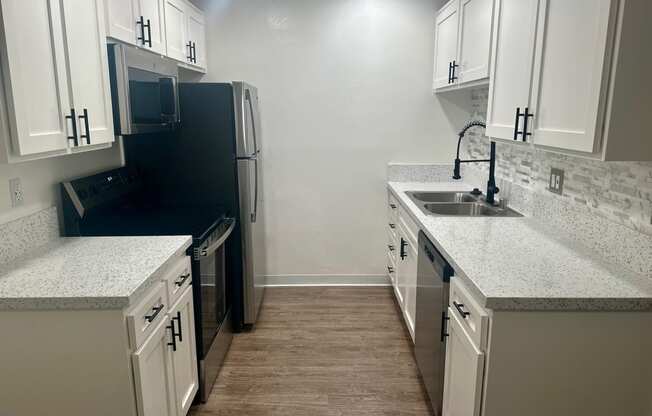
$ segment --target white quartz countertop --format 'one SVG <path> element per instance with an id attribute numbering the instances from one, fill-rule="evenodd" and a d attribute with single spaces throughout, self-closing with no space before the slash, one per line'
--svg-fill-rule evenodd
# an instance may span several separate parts
<path id="1" fill-rule="evenodd" d="M 121 309 L 130 305 L 149 287 L 160 278 L 160 274 L 176 256 L 183 255 L 192 242 L 191 236 L 156 236 L 152 237 L 94 237 L 64 238 L 40 248 L 5 266 L 0 269 L 0 310 L 87 309 Z"/>
<path id="2" fill-rule="evenodd" d="M 470 191 L 472 186 L 462 183 L 427 183 L 389 182 L 388 187 L 455 270 L 456 277 L 462 278 L 486 308 L 496 310 L 533 310 L 652 311 L 652 277 L 640 275 L 608 264 L 595 253 L 575 243 L 532 218 L 474 217 L 440 217 L 425 215 L 407 195 L 406 191 Z"/>

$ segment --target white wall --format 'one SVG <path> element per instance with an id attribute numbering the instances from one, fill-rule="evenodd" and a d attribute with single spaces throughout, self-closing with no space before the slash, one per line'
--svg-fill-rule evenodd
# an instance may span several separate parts
<path id="1" fill-rule="evenodd" d="M 64 156 L 16 164 L 8 164 L 0 163 L 0 224 L 25 216 L 49 207 L 55 205 L 58 197 L 58 185 L 62 180 L 76 177 L 118 166 L 121 162 L 119 147 L 115 145 L 110 149 L 90 152 L 82 154 Z M 24 193 L 24 205 L 12 209 L 8 183 L 9 179 L 20 177 Z M 7 140 L 4 136 L 0 140 Z"/>
<path id="2" fill-rule="evenodd" d="M 459 128 L 469 114 L 456 103 L 463 97 L 449 96 L 445 112 L 438 98 L 431 94 L 435 0 L 214 0 L 208 12 L 209 73 L 203 81 L 245 80 L 259 87 L 262 110 L 263 140 L 269 256 L 268 275 L 383 275 L 386 258 L 386 165 L 389 161 L 448 162 L 453 161 L 456 136 L 454 127 Z"/>

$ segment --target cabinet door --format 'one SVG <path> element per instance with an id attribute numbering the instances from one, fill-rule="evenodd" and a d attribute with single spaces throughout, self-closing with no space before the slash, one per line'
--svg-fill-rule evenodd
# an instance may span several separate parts
<path id="1" fill-rule="evenodd" d="M 186 5 L 180 0 L 165 0 L 165 26 L 166 34 L 167 56 L 174 59 L 188 63 L 189 50 L 187 36 L 187 28 Z"/>
<path id="2" fill-rule="evenodd" d="M 188 25 L 188 41 L 193 43 L 193 53 L 196 61 L 191 64 L 204 69 L 206 68 L 206 43 L 204 18 L 202 14 L 193 10 L 189 10 L 187 23 Z"/>
<path id="3" fill-rule="evenodd" d="M 484 360 L 484 354 L 478 350 L 462 327 L 454 311 L 449 308 L 448 315 L 450 319 L 448 330 L 449 336 L 446 347 L 445 373 L 443 407 L 443 416 L 476 416 L 480 415 Z"/>
<path id="4" fill-rule="evenodd" d="M 177 416 L 177 410 L 174 398 L 173 372 L 171 355 L 172 351 L 169 345 L 170 335 L 168 321 L 164 320 L 155 330 L 150 337 L 132 357 L 138 412 L 138 416 Z"/>
<path id="5" fill-rule="evenodd" d="M 135 0 L 137 5 L 138 11 L 136 18 L 139 19 L 141 15 L 145 23 L 149 20 L 149 28 L 144 30 L 145 39 L 151 40 L 151 46 L 145 45 L 142 46 L 162 55 L 166 53 L 164 0 Z"/>
<path id="6" fill-rule="evenodd" d="M 195 338 L 195 325 L 193 305 L 193 298 L 192 287 L 188 287 L 185 292 L 176 304 L 170 310 L 169 315 L 171 324 L 175 326 L 175 333 L 177 334 L 176 345 L 176 351 L 173 351 L 172 356 L 177 409 L 179 415 L 186 415 L 190 407 L 198 389 L 198 379 L 197 360 Z"/>
<path id="7" fill-rule="evenodd" d="M 436 89 L 452 85 L 449 81 L 450 69 L 449 65 L 453 63 L 456 59 L 457 53 L 458 31 L 459 15 L 458 10 L 459 4 L 458 0 L 452 0 L 441 9 L 437 16 L 435 26 L 435 58 L 434 71 L 433 88 Z"/>
<path id="8" fill-rule="evenodd" d="M 14 151 L 21 156 L 47 152 L 62 151 L 67 149 L 67 136 L 71 128 L 65 117 L 71 110 L 62 27 L 60 3 L 55 1 L 39 0 L 1 0 L 0 5 L 2 11 L 4 44 L 0 51 L 2 55 L 2 70 L 4 78 L 7 109 Z"/>
<path id="9" fill-rule="evenodd" d="M 606 84 L 607 49 L 610 44 L 610 11 L 615 9 L 615 0 L 542 0 L 538 27 L 536 68 L 533 85 L 533 104 L 530 111 L 534 113 L 533 128 L 533 140 L 535 144 L 584 152 L 594 152 L 599 150 L 603 112 L 601 100 Z"/>
<path id="10" fill-rule="evenodd" d="M 109 143 L 114 141 L 114 137 L 107 51 L 106 45 L 103 6 L 103 0 L 63 0 L 63 6 L 67 44 L 69 79 L 73 96 L 73 105 L 77 113 L 77 129 L 80 136 L 79 145 L 83 146 Z"/>
<path id="11" fill-rule="evenodd" d="M 490 78 L 489 99 L 487 113 L 487 136 L 503 139 L 513 139 L 517 124 L 516 111 L 519 106 L 522 112 L 529 104 L 532 77 L 538 5 L 539 0 L 495 0 L 495 16 L 492 46 L 492 64 L 490 72 Z M 522 117 L 518 120 L 522 123 Z"/>
<path id="12" fill-rule="evenodd" d="M 460 21 L 459 50 L 458 54 L 459 60 L 459 83 L 476 81 L 489 77 L 489 71 L 493 6 L 493 0 L 461 0 L 460 7 Z"/>
<path id="13" fill-rule="evenodd" d="M 408 245 L 405 249 L 405 254 L 406 254 L 404 271 L 405 273 L 405 311 L 408 326 L 414 340 L 415 333 L 414 333 L 416 309 L 416 298 L 417 276 L 417 245 L 410 239 L 408 241 Z"/>
<path id="14" fill-rule="evenodd" d="M 106 26 L 107 36 L 131 44 L 136 44 L 136 40 L 140 33 L 138 32 L 136 23 L 138 19 L 136 7 L 136 0 L 105 0 L 106 18 Z"/>

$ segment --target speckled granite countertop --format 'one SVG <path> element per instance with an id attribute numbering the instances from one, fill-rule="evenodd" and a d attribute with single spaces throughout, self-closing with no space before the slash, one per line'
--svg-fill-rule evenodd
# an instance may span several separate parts
<path id="1" fill-rule="evenodd" d="M 435 183 L 389 182 L 387 186 L 422 228 L 445 258 L 451 263 L 458 277 L 462 278 L 486 308 L 496 310 L 531 310 L 652 311 L 652 278 L 624 270 L 606 263 L 595 253 L 555 233 L 536 220 L 529 218 L 498 218 L 444 217 L 426 216 L 404 192 L 411 191 L 469 191 L 473 187 L 463 183 Z"/>
<path id="2" fill-rule="evenodd" d="M 0 271 L 0 310 L 87 309 L 121 309 L 130 305 L 149 287 L 160 278 L 160 274 L 176 256 L 182 255 L 191 243 L 191 236 L 158 236 L 154 237 L 98 237 L 62 238 L 35 251 L 3 267 Z"/>

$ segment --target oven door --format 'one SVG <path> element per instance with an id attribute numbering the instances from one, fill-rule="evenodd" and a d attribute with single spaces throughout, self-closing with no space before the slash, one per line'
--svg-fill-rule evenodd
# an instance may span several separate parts
<path id="1" fill-rule="evenodd" d="M 126 135 L 157 132 L 171 130 L 177 128 L 179 124 L 178 88 L 177 84 L 178 70 L 175 64 L 161 58 L 125 45 L 111 44 L 108 48 L 109 62 L 114 120 L 116 135 Z"/>

